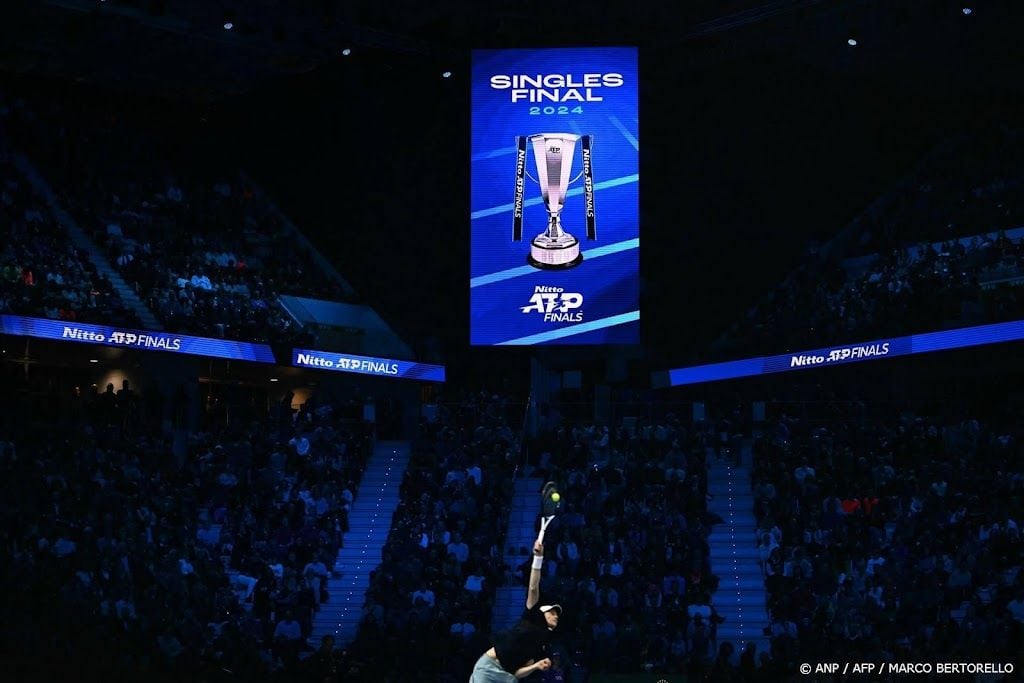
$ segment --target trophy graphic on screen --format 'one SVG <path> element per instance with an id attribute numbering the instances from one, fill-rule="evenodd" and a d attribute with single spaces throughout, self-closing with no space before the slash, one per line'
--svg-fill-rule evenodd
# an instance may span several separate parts
<path id="1" fill-rule="evenodd" d="M 513 241 L 521 241 L 526 176 L 540 185 L 542 201 L 548 213 L 547 227 L 532 240 L 528 263 L 538 269 L 568 269 L 579 265 L 583 259 L 578 238 L 562 229 L 561 217 L 570 185 L 583 177 L 583 190 L 588 239 L 596 240 L 591 151 L 592 136 L 567 133 L 543 133 L 517 137 L 516 181 L 513 208 Z M 570 179 L 576 147 L 579 142 L 582 153 L 582 171 L 574 178 Z M 531 143 L 538 176 L 534 178 L 526 169 L 527 142 Z"/>

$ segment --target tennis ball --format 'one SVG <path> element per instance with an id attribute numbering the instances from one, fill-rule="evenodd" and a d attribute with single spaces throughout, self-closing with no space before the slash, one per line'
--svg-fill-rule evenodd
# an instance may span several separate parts
<path id="1" fill-rule="evenodd" d="M 551 496 L 552 501 L 556 503 L 560 501 L 560 495 L 558 492 L 554 492 Z"/>

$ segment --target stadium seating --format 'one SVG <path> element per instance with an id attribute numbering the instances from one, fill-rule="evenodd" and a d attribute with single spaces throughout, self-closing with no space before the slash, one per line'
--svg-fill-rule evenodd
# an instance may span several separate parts
<path id="1" fill-rule="evenodd" d="M 6 399 L 0 440 L 5 546 L 12 551 L 2 569 L 9 586 L 18 585 L 0 609 L 8 623 L 19 623 L 6 638 L 39 671 L 91 671 L 118 680 L 191 680 L 228 671 L 240 681 L 300 676 L 304 641 L 321 598 L 319 590 L 343 541 L 346 508 L 354 498 L 371 446 L 362 423 L 343 421 L 333 405 L 309 400 L 297 414 L 283 403 L 261 420 L 239 429 L 214 428 L 190 434 L 186 449 L 178 449 L 146 401 L 127 388 L 119 392 L 109 391 L 47 400 L 45 409 L 18 407 Z"/>
<path id="2" fill-rule="evenodd" d="M 1024 134 L 1008 128 L 986 136 L 978 135 L 952 142 L 921 164 L 910 181 L 852 223 L 858 230 L 853 245 L 827 250 L 805 263 L 716 343 L 716 356 L 762 355 L 1024 318 L 1024 303 L 1019 276 L 1024 268 L 1024 236 L 1016 229 L 1024 227 Z"/>
<path id="3" fill-rule="evenodd" d="M 546 477 L 559 483 L 568 503 L 565 511 L 548 530 L 548 543 L 554 546 L 544 567 L 548 577 L 541 591 L 551 590 L 566 610 L 563 632 L 566 666 L 594 672 L 629 672 L 676 673 L 707 669 L 716 646 L 715 630 L 722 620 L 713 607 L 718 578 L 711 573 L 707 539 L 713 519 L 706 513 L 708 433 L 683 427 L 675 418 L 656 423 L 642 423 L 634 430 L 614 430 L 594 424 L 561 424 L 536 445 Z"/>
<path id="4" fill-rule="evenodd" d="M 65 232 L 56 222 L 44 202 L 36 196 L 26 181 L 17 170 L 0 141 L 0 221 L 4 236 L 0 252 L 0 312 L 65 321 L 92 322 L 121 321 L 128 326 L 137 322 L 134 313 L 124 305 L 108 279 L 99 274 L 86 255 L 70 244 Z"/>
<path id="5" fill-rule="evenodd" d="M 54 187 L 62 203 L 168 330 L 212 337 L 300 345 L 309 343 L 311 336 L 281 306 L 277 296 L 283 293 L 345 301 L 342 286 L 318 270 L 308 252 L 264 203 L 255 199 L 255 186 L 235 169 L 209 167 L 188 155 L 196 150 L 177 150 L 156 133 L 121 119 L 116 112 L 99 104 L 86 105 L 50 99 L 30 105 L 21 101 L 13 121 L 20 145 Z M 73 105 L 77 115 L 66 115 Z"/>
<path id="6" fill-rule="evenodd" d="M 894 420 L 865 415 L 864 404 L 850 404 L 847 410 L 832 408 L 829 420 L 813 415 L 784 414 L 771 422 L 757 446 L 753 483 L 760 526 L 759 536 L 772 620 L 772 656 L 786 668 L 800 661 L 826 660 L 834 652 L 865 657 L 865 661 L 972 661 L 983 651 L 993 660 L 1012 655 L 1022 625 L 1021 522 L 1020 495 L 1024 481 L 1019 465 L 1021 423 L 1019 417 L 987 423 L 964 414 L 928 419 L 907 411 Z"/>
<path id="7" fill-rule="evenodd" d="M 522 408 L 494 394 L 469 394 L 457 403 L 445 407 L 434 422 L 424 422 L 401 488 L 401 500 L 393 518 L 392 528 L 380 567 L 373 573 L 358 637 L 348 651 L 345 669 L 353 678 L 370 671 L 386 670 L 406 681 L 461 681 L 479 655 L 489 647 L 491 610 L 495 588 L 505 580 L 501 559 L 513 472 L 517 463 L 519 435 L 508 426 L 521 421 Z M 392 653 L 400 650 L 406 655 L 396 660 Z"/>

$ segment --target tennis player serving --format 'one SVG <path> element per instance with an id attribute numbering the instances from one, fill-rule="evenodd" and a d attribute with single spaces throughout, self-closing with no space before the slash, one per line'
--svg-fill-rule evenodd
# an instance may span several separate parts
<path id="1" fill-rule="evenodd" d="M 469 683 L 513 683 L 538 671 L 544 671 L 551 667 L 550 653 L 552 632 L 557 627 L 562 610 L 560 605 L 554 604 L 540 605 L 540 581 L 544 555 L 543 534 L 559 506 L 560 497 L 552 482 L 544 486 L 543 496 L 541 530 L 533 548 L 533 561 L 530 575 L 525 609 L 519 621 L 513 629 L 496 637 L 494 646 L 482 655 L 476 663 Z"/>

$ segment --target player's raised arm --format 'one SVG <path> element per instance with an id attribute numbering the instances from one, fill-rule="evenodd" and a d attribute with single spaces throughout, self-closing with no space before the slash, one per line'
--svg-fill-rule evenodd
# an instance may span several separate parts
<path id="1" fill-rule="evenodd" d="M 540 598 L 539 587 L 543 562 L 544 547 L 541 541 L 537 540 L 534 545 L 533 552 L 533 562 L 530 576 L 526 604 L 526 609 L 531 609 L 538 603 Z"/>

